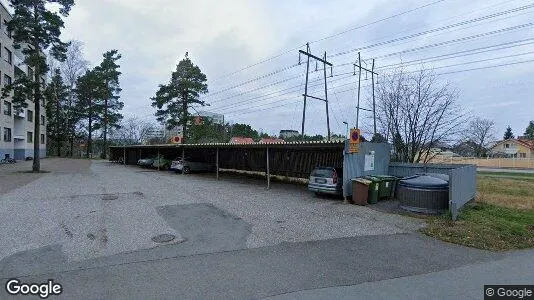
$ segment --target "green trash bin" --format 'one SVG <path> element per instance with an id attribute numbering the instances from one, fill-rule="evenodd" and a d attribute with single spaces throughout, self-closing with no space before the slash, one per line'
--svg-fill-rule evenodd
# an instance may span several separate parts
<path id="1" fill-rule="evenodd" d="M 381 180 L 380 179 L 373 176 L 365 176 L 364 178 L 371 181 L 369 188 L 368 203 L 371 204 L 375 204 L 378 202 L 379 196 L 380 184 Z"/>
<path id="2" fill-rule="evenodd" d="M 377 177 L 380 181 L 379 188 L 379 193 L 378 198 L 381 199 L 387 199 L 394 198 L 394 193 L 396 188 L 396 184 L 398 180 L 398 178 L 394 176 L 386 175 L 373 175 L 373 177 Z"/>

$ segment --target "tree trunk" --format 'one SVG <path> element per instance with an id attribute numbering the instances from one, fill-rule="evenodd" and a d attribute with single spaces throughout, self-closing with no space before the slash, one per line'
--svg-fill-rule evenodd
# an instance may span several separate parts
<path id="1" fill-rule="evenodd" d="M 74 148 L 73 150 L 74 144 L 74 126 L 71 127 L 70 145 L 70 156 L 73 157 L 74 157 Z"/>
<path id="2" fill-rule="evenodd" d="M 89 100 L 89 106 L 88 129 L 88 138 L 87 145 L 86 158 L 90 158 L 90 154 L 92 153 L 92 105 L 91 100 Z"/>
<path id="3" fill-rule="evenodd" d="M 187 98 L 187 94 L 185 94 L 183 98 L 183 113 L 184 115 L 182 123 L 183 129 L 182 134 L 183 132 L 182 143 L 183 144 L 185 144 L 187 140 L 187 123 L 188 113 L 187 111 L 188 107 Z"/>
<path id="4" fill-rule="evenodd" d="M 35 78 L 34 93 L 35 114 L 34 131 L 34 153 L 32 169 L 33 172 L 40 172 L 40 79 L 40 71 L 38 65 L 36 65 L 34 74 Z M 39 23 L 37 4 L 35 2 L 34 7 L 34 20 L 35 26 Z M 33 43 L 33 47 L 36 55 L 39 55 L 39 46 L 38 42 L 36 38 L 34 38 Z M 34 27 L 38 29 L 38 26 Z M 38 34 L 35 31 L 34 34 Z"/>
<path id="5" fill-rule="evenodd" d="M 99 156 L 103 159 L 106 159 L 107 155 L 107 135 L 108 117 L 107 119 L 108 111 L 108 99 L 105 99 L 104 116 L 104 121 L 103 140 L 103 151 L 101 151 L 101 156 Z"/>
<path id="6" fill-rule="evenodd" d="M 57 149 L 57 153 L 58 157 L 61 157 L 61 140 L 62 138 L 59 132 L 59 129 L 60 125 L 58 121 L 59 115 L 60 105 L 59 100 L 57 97 L 57 89 L 56 92 L 56 129 L 55 133 L 56 137 L 57 145 L 56 144 Z"/>

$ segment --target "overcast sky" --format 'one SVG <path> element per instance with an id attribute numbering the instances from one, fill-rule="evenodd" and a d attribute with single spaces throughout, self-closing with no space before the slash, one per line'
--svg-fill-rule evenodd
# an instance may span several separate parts
<path id="1" fill-rule="evenodd" d="M 154 120 L 150 100 L 160 83 L 167 83 L 176 64 L 188 51 L 191 59 L 207 74 L 210 94 L 202 98 L 212 105 L 203 110 L 223 113 L 228 121 L 248 123 L 271 134 L 277 134 L 280 129 L 300 129 L 305 64 L 298 65 L 298 46 L 342 32 L 346 33 L 311 44 L 311 52 L 320 57 L 326 52 L 334 66 L 333 77 L 328 78 L 332 132 L 345 132 L 344 120 L 355 126 L 356 76 L 351 76 L 352 66 L 338 66 L 356 61 L 357 51 L 343 55 L 331 56 L 349 50 L 528 5 L 528 1 L 481 1 L 447 0 L 380 22 L 354 30 L 346 31 L 435 1 L 431 0 L 403 1 L 323 1 L 235 0 L 231 1 L 129 0 L 77 0 L 68 18 L 62 35 L 65 40 L 76 39 L 84 43 L 86 58 L 94 65 L 99 63 L 102 53 L 110 49 L 118 49 L 123 57 L 121 62 L 124 109 L 125 116 L 136 116 L 145 120 Z M 514 46 L 503 49 L 494 48 L 475 55 L 470 51 L 459 57 L 425 62 L 425 67 L 434 68 L 437 74 L 504 64 L 508 66 L 439 75 L 439 80 L 448 81 L 460 91 L 459 102 L 466 111 L 495 121 L 498 139 L 502 137 L 506 126 L 511 125 L 516 135 L 523 133 L 529 121 L 534 119 L 534 56 L 533 52 L 534 27 L 529 24 L 534 18 L 534 7 L 476 22 L 362 50 L 360 54 L 370 68 L 371 58 L 376 57 L 377 72 L 383 74 L 392 70 L 380 70 L 383 66 L 507 43 Z M 326 134 L 325 103 L 310 99 L 307 110 L 306 133 Z M 489 32 L 527 23 L 523 28 L 395 55 L 392 53 Z M 310 94 L 323 98 L 324 92 L 320 79 L 323 72 L 314 72 L 309 75 L 314 86 L 309 89 Z M 362 104 L 370 97 L 370 80 L 363 81 Z M 281 56 L 234 74 L 226 74 L 282 53 Z M 369 113 L 363 111 L 364 130 L 370 131 Z M 257 80 L 250 79 L 288 67 L 285 71 Z M 413 70 L 421 65 L 415 64 L 405 68 Z M 315 70 L 315 61 L 310 69 Z"/>

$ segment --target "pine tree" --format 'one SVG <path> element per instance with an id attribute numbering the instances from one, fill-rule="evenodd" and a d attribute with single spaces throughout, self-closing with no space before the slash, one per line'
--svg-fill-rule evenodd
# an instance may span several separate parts
<path id="1" fill-rule="evenodd" d="M 529 139 L 534 139 L 534 121 L 530 121 L 528 126 L 525 131 L 524 135 Z"/>
<path id="2" fill-rule="evenodd" d="M 165 124 L 168 129 L 181 125 L 183 134 L 183 142 L 187 141 L 188 133 L 187 129 L 188 123 L 192 122 L 192 117 L 188 114 L 188 109 L 194 105 L 199 105 L 204 106 L 205 102 L 199 99 L 200 95 L 208 92 L 206 75 L 202 73 L 199 67 L 193 64 L 186 53 L 185 58 L 178 63 L 176 70 L 172 73 L 170 82 L 165 85 L 161 84 L 155 96 L 151 98 L 152 102 L 152 106 L 157 108 L 156 116 L 157 120 Z"/>
<path id="3" fill-rule="evenodd" d="M 61 150 L 63 142 L 65 141 L 68 133 L 68 129 L 65 125 L 67 117 L 67 113 L 65 105 L 69 95 L 67 86 L 63 82 L 60 70 L 56 69 L 53 76 L 44 93 L 46 101 L 46 110 L 48 118 L 47 133 L 48 140 L 54 141 L 56 148 L 56 154 L 61 157 Z M 50 142 L 47 146 L 51 147 Z"/>
<path id="4" fill-rule="evenodd" d="M 103 129 L 103 150 L 101 154 L 101 158 L 105 159 L 107 152 L 107 140 L 109 129 L 117 129 L 121 126 L 119 124 L 123 117 L 120 113 L 124 105 L 119 99 L 120 98 L 119 94 L 121 90 L 119 83 L 119 77 L 121 73 L 119 70 L 120 66 L 116 63 L 121 57 L 117 50 L 111 50 L 103 54 L 103 60 L 100 65 L 95 68 L 95 71 L 102 85 L 102 99 L 100 99 L 102 107 L 102 115 L 98 126 Z"/>
<path id="5" fill-rule="evenodd" d="M 504 140 L 511 139 L 515 138 L 514 137 L 514 133 L 513 135 L 512 128 L 509 126 L 508 126 L 505 132 L 504 136 Z"/>
<path id="6" fill-rule="evenodd" d="M 86 157 L 89 158 L 92 153 L 93 139 L 93 132 L 100 129 L 99 116 L 102 115 L 103 110 L 103 106 L 100 104 L 99 99 L 103 99 L 105 94 L 103 83 L 95 70 L 88 70 L 85 74 L 79 77 L 76 86 L 76 92 L 78 100 L 78 111 L 82 119 L 87 120 L 87 130 L 88 132 Z"/>
<path id="7" fill-rule="evenodd" d="M 7 30 L 13 33 L 14 49 L 22 49 L 25 64 L 32 69 L 33 76 L 28 76 L 24 74 L 19 74 L 12 83 L 3 88 L 2 98 L 9 97 L 13 91 L 13 102 L 15 108 L 27 107 L 27 100 L 32 101 L 35 106 L 34 111 L 35 115 L 34 126 L 34 157 L 32 169 L 35 173 L 40 171 L 40 111 L 44 95 L 44 81 L 42 77 L 47 73 L 49 68 L 45 56 L 41 54 L 47 52 L 58 61 L 64 61 L 67 44 L 60 40 L 61 29 L 65 26 L 62 17 L 67 17 L 71 8 L 74 4 L 74 0 L 8 0 L 14 11 L 12 19 L 7 22 Z"/>

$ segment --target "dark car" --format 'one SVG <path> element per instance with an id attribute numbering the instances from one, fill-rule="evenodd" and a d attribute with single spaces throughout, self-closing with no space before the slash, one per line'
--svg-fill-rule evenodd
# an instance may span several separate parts
<path id="1" fill-rule="evenodd" d="M 334 167 L 316 167 L 312 172 L 309 179 L 308 190 L 316 193 L 317 194 L 323 194 L 342 195 L 342 190 L 343 182 L 342 178 L 343 174 L 343 169 Z"/>

